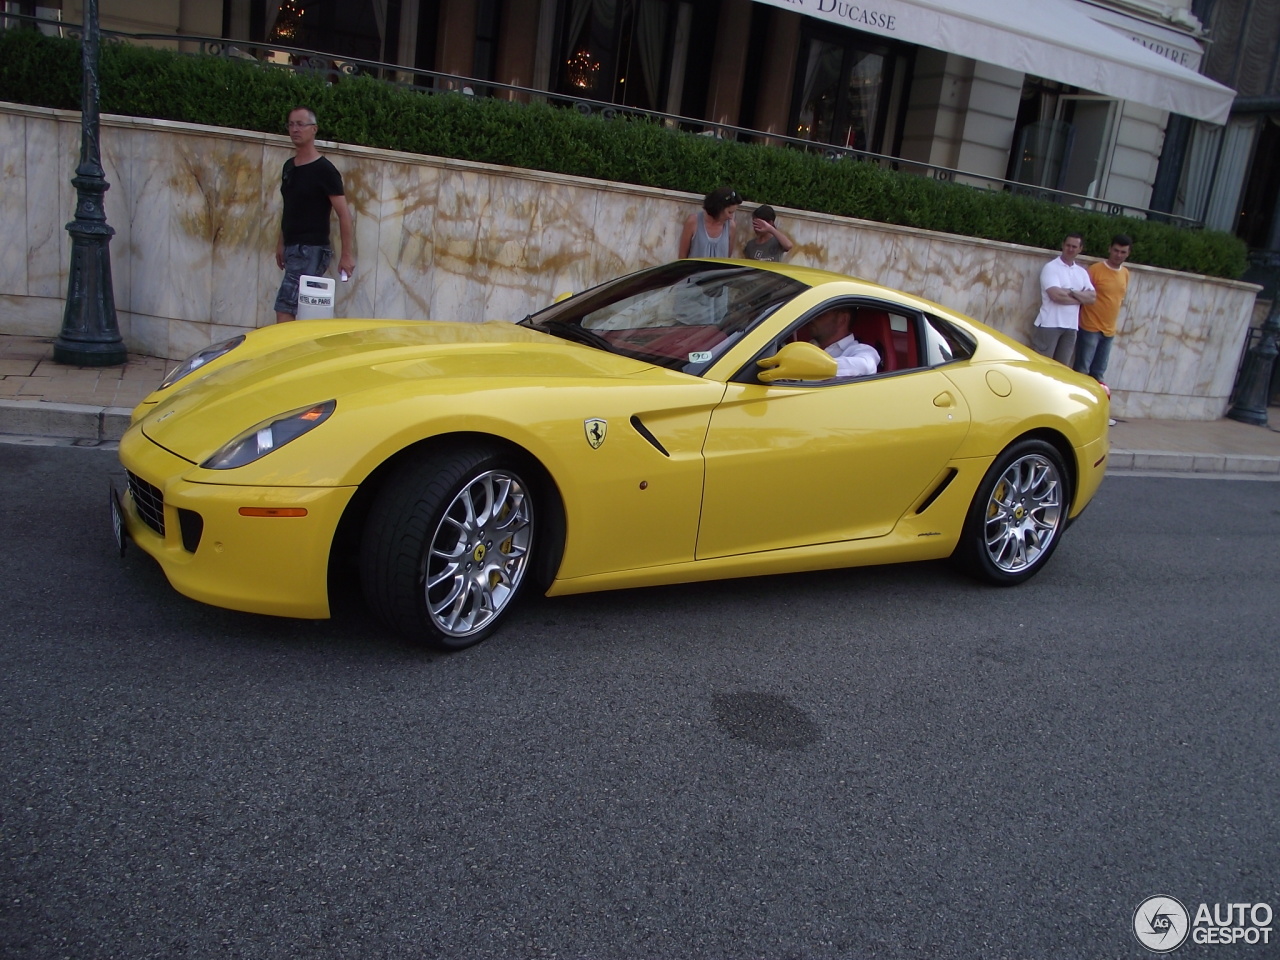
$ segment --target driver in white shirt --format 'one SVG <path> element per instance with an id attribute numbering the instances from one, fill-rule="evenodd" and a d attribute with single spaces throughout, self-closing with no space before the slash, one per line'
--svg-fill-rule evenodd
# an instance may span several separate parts
<path id="1" fill-rule="evenodd" d="M 811 342 L 837 360 L 837 377 L 852 377 L 873 375 L 877 372 L 881 359 L 877 350 L 872 346 L 859 342 L 850 331 L 852 319 L 852 307 L 835 307 L 824 312 L 809 322 L 808 327 L 813 338 Z"/>

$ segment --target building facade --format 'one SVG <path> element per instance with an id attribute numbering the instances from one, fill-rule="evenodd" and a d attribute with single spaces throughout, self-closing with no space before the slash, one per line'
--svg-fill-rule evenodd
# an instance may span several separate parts
<path id="1" fill-rule="evenodd" d="M 1236 233 L 1250 246 L 1251 268 L 1246 278 L 1265 286 L 1265 298 L 1273 298 L 1280 283 L 1280 0 L 1197 0 L 1193 10 L 1203 19 L 1213 39 L 1202 64 L 1204 73 L 1238 91 L 1225 125 L 1207 124 L 1176 115 L 1169 122 L 1152 207 L 1197 217 L 1209 227 Z"/>
<path id="2" fill-rule="evenodd" d="M 1023 0 L 1002 5 L 976 0 L 874 0 L 874 6 L 841 0 L 222 0 L 100 0 L 104 29 L 223 38 L 259 46 L 272 43 L 469 79 L 495 82 L 925 163 L 978 185 L 1007 181 L 1114 212 L 1154 209 L 1233 230 L 1246 190 L 1207 184 L 1248 171 L 1238 161 L 1264 139 L 1224 125 L 1234 92 L 1200 76 L 1210 30 L 1232 21 L 1227 6 L 1270 7 L 1274 26 L 1276 0 L 1217 0 L 1135 0 Z M 1171 116 L 1185 160 L 1161 162 Z M 84 0 L 61 0 L 61 17 L 77 21 Z M 1241 77 L 1221 69 L 1215 75 L 1230 84 Z M 1249 220 L 1251 233 L 1267 232 Z"/>

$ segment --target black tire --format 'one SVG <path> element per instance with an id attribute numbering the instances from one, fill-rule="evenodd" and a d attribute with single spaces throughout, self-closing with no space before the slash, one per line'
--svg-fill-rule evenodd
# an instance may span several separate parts
<path id="1" fill-rule="evenodd" d="M 458 650 L 482 641 L 495 630 L 520 595 L 532 565 L 536 511 L 535 489 L 512 459 L 480 445 L 416 455 L 396 468 L 377 497 L 368 515 L 360 549 L 361 580 L 367 601 L 380 620 L 403 635 L 445 650 Z"/>
<path id="2" fill-rule="evenodd" d="M 1060 454 L 1053 446 L 1041 440 L 1025 439 L 1012 444 L 996 458 L 981 482 L 970 507 L 953 559 L 967 572 L 990 583 L 1003 586 L 1015 585 L 1029 579 L 1045 565 L 1056 548 L 1066 526 L 1071 500 L 1070 479 Z"/>

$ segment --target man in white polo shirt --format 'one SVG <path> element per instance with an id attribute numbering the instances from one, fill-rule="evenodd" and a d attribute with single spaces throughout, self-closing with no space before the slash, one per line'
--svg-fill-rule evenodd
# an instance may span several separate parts
<path id="1" fill-rule="evenodd" d="M 1042 303 L 1034 324 L 1031 339 L 1033 349 L 1068 366 L 1072 366 L 1078 327 L 1080 305 L 1095 303 L 1096 292 L 1087 270 L 1075 262 L 1083 247 L 1083 237 L 1077 233 L 1070 233 L 1064 240 L 1061 254 L 1043 267 L 1040 276 Z"/>

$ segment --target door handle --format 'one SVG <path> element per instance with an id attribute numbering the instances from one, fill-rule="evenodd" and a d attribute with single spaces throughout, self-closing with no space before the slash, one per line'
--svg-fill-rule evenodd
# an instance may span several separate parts
<path id="1" fill-rule="evenodd" d="M 933 403 L 936 407 L 947 408 L 955 406 L 955 399 L 949 391 L 944 391 L 934 398 Z"/>

